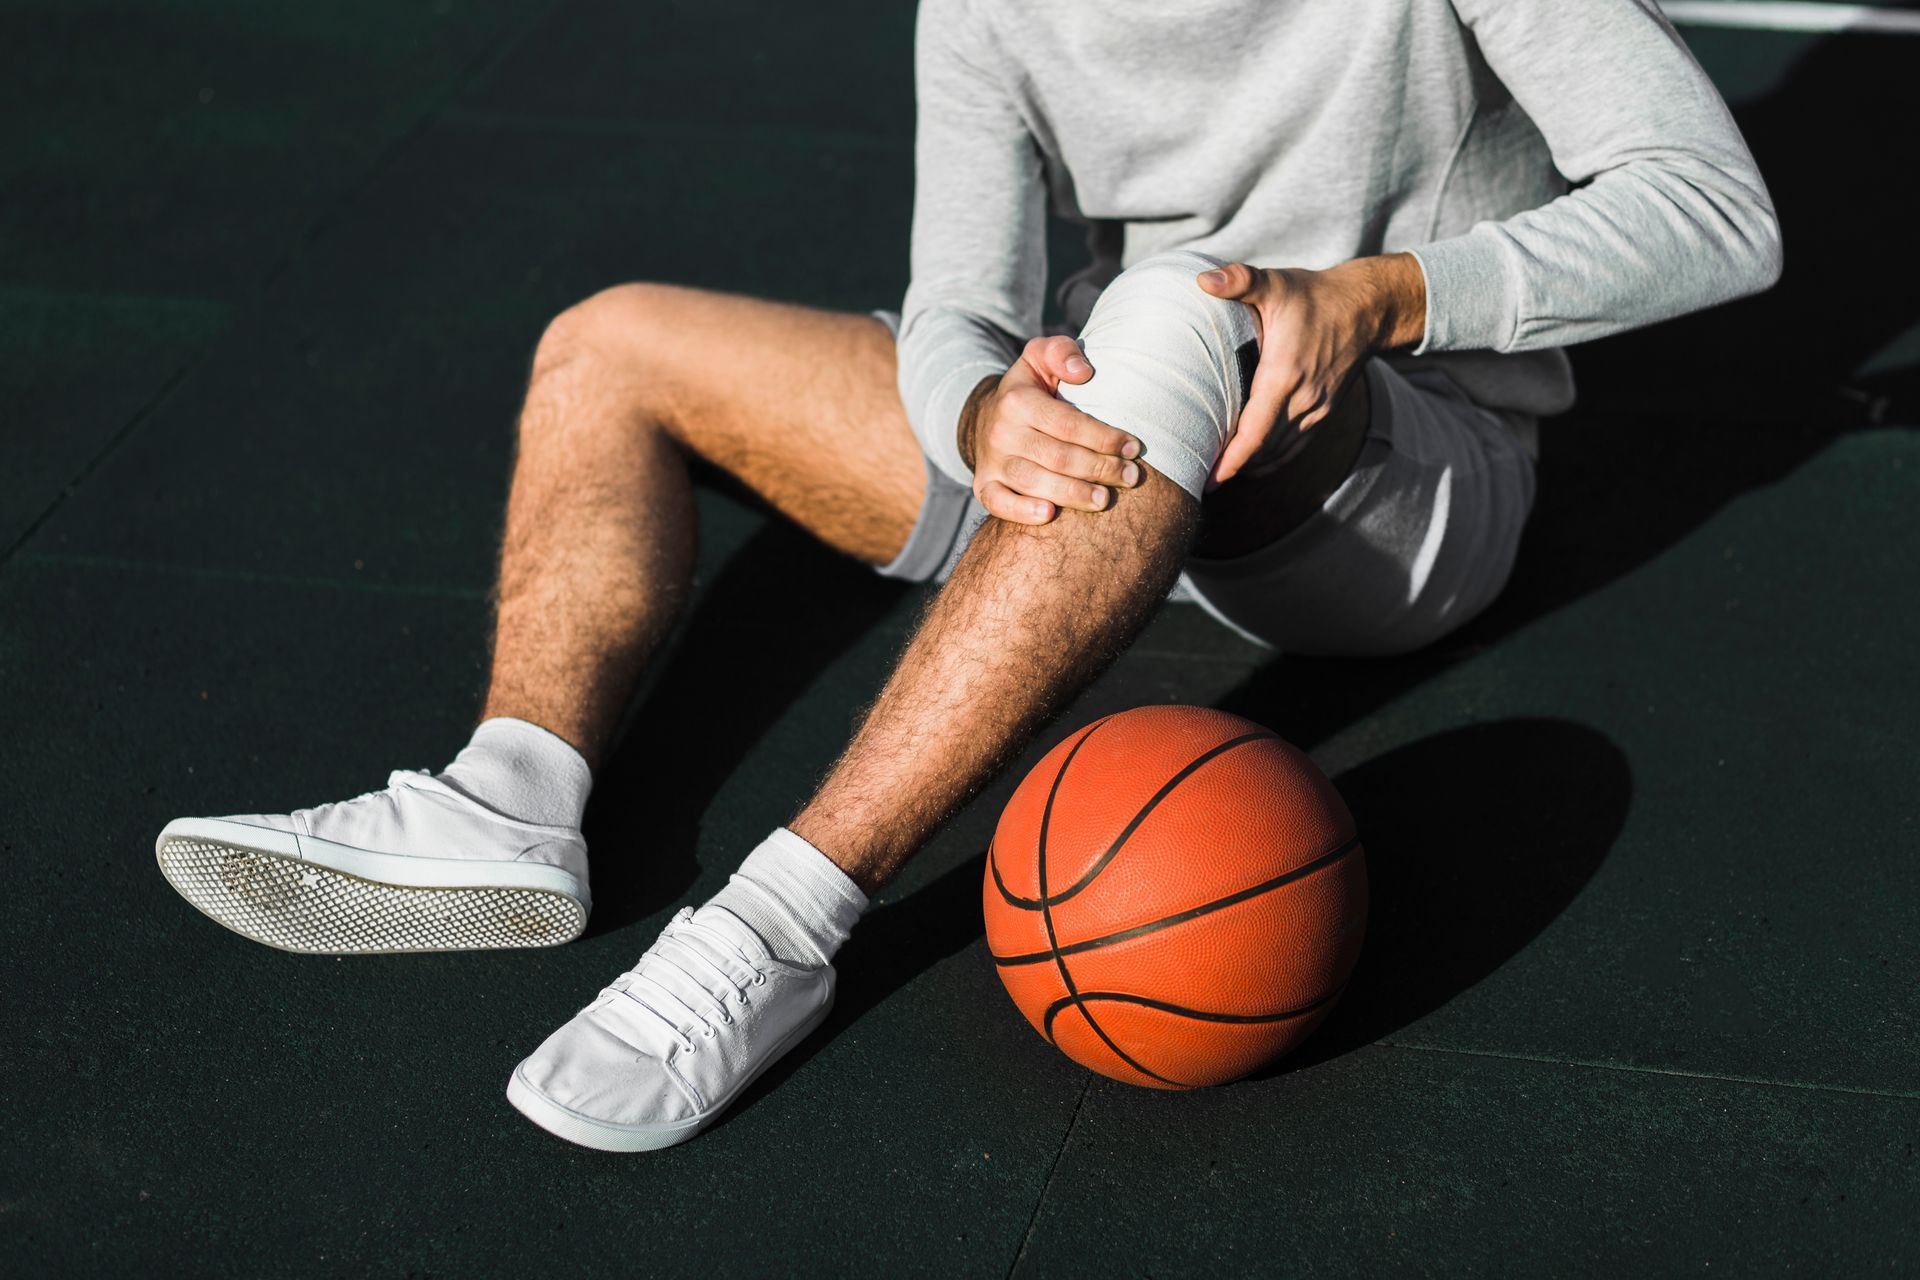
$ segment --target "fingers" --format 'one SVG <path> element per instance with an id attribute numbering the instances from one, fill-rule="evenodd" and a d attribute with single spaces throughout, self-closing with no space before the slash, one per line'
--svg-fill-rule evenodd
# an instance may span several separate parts
<path id="1" fill-rule="evenodd" d="M 1140 452 L 1139 442 L 1123 432 L 1116 432 L 1068 405 L 1049 399 L 1013 407 L 1012 411 L 994 424 L 990 440 L 992 456 L 1006 460 L 1021 459 L 1063 476 L 1101 484 L 1131 487 L 1139 483 L 1142 474 L 1139 463 L 1130 460 Z M 1070 435 L 1097 442 L 1091 446 L 1074 441 Z M 1117 448 L 1125 457 L 1106 451 Z"/>
<path id="2" fill-rule="evenodd" d="M 976 495 L 986 510 L 992 515 L 1010 522 L 1035 525 L 1047 523 L 1056 514 L 1052 504 L 1040 499 L 1023 496 L 997 480 L 985 480 L 976 485 Z"/>
<path id="3" fill-rule="evenodd" d="M 1334 401 L 1326 395 L 1317 392 L 1302 379 L 1283 385 L 1277 377 L 1264 389 L 1260 388 L 1256 376 L 1256 388 L 1233 436 L 1217 461 L 1210 478 L 1213 485 L 1223 484 L 1255 459 L 1269 444 L 1283 450 L 1290 433 L 1310 431 L 1330 415 Z"/>
<path id="4" fill-rule="evenodd" d="M 1094 483 L 1131 488 L 1138 484 L 1141 477 L 1140 464 L 1065 442 L 1051 436 L 1036 432 L 1023 453 L 1029 459 L 1046 470 L 1064 476 Z"/>
<path id="5" fill-rule="evenodd" d="M 1236 262 L 1200 273 L 1197 279 L 1203 291 L 1217 297 L 1251 302 L 1259 295 L 1264 276 L 1246 264 Z"/>
<path id="6" fill-rule="evenodd" d="M 1265 433 L 1250 433 L 1243 430 L 1237 432 L 1229 441 L 1216 462 L 1210 477 L 1212 485 L 1224 484 L 1240 471 L 1258 452 L 1265 441 Z"/>
<path id="7" fill-rule="evenodd" d="M 1030 425 L 1036 430 L 1085 449 L 1129 459 L 1138 457 L 1142 450 L 1140 442 L 1129 434 L 1099 421 L 1075 407 L 1062 401 L 1050 400 L 1031 406 Z"/>
<path id="8" fill-rule="evenodd" d="M 1112 507 L 1117 489 L 1134 487 L 1144 480 L 1144 470 L 1136 460 L 1144 450 L 1139 440 L 1056 398 L 1047 384 L 1087 378 L 1093 373 L 1075 341 L 1065 337 L 1031 340 L 1023 350 L 1019 377 L 1011 372 L 996 402 L 996 413 L 981 428 L 974 445 L 976 493 L 990 512 L 1004 519 L 1027 524 L 1047 523 L 1061 510 L 1102 511 Z"/>
<path id="9" fill-rule="evenodd" d="M 1250 392 L 1233 434 L 1215 464 L 1210 478 L 1216 484 L 1222 484 L 1231 479 L 1259 450 L 1279 427 L 1292 387 L 1283 385 L 1264 363 L 1256 372 Z"/>
<path id="10" fill-rule="evenodd" d="M 1055 388 L 1062 382 L 1077 384 L 1085 381 L 1092 376 L 1093 370 L 1076 341 L 1068 336 L 1034 338 L 1027 343 L 1022 356 L 1023 360 L 1043 376 L 1050 390 Z"/>
<path id="11" fill-rule="evenodd" d="M 1002 473 L 1006 484 L 1018 494 L 1047 501 L 1060 508 L 1092 512 L 1103 511 L 1112 505 L 1113 491 L 1104 486 L 1057 473 L 1025 457 L 1008 458 Z"/>

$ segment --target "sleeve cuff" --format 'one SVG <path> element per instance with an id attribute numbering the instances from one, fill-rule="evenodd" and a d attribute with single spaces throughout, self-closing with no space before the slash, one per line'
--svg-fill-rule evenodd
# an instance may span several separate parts
<path id="1" fill-rule="evenodd" d="M 1510 349 L 1518 328 L 1518 297 L 1496 238 L 1477 229 L 1466 234 L 1409 250 L 1421 266 L 1426 282 L 1426 327 L 1422 342 L 1411 354 L 1418 355 L 1439 352 L 1479 350 L 1503 351 Z"/>
<path id="2" fill-rule="evenodd" d="M 959 453 L 957 430 L 961 413 L 972 390 L 983 378 L 1000 376 L 1005 373 L 1005 366 L 982 360 L 964 363 L 949 371 L 929 395 L 916 433 L 925 454 L 941 472 L 958 483 L 971 488 L 973 474 Z"/>

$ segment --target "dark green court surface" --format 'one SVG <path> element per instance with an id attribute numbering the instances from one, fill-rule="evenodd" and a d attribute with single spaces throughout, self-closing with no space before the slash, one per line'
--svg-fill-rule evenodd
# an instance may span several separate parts
<path id="1" fill-rule="evenodd" d="M 1087 1075 L 1033 1036 L 998 986 L 979 934 L 981 851 L 1011 777 L 983 797 L 888 890 L 845 953 L 835 1018 L 710 1135 L 664 1154 L 617 1158 L 568 1147 L 521 1120 L 500 1096 L 511 1065 L 641 952 L 674 906 L 715 889 L 756 837 L 789 815 L 873 694 L 923 597 L 837 560 L 726 492 L 705 492 L 699 598 L 599 784 L 590 818 L 598 914 L 582 942 L 553 952 L 327 960 L 258 948 L 186 908 L 155 872 L 151 840 L 169 817 L 307 805 L 380 786 L 388 769 L 443 763 L 478 710 L 491 562 L 526 357 L 550 314 L 607 283 L 660 278 L 854 309 L 896 304 L 905 284 L 911 165 L 910 6 L 652 3 L 14 4 L 0 20 L 0 381 L 8 422 L 0 488 L 0 923 L 10 944 L 0 1065 L 0 1270 L 9 1275 L 1560 1274 L 1858 1275 L 1920 1268 L 1920 667 L 1920 312 L 1901 171 L 1920 37 L 1689 31 L 1746 128 L 1784 217 L 1787 278 L 1766 297 L 1579 351 L 1583 405 L 1547 428 L 1536 523 L 1508 598 L 1437 650 L 1390 662 L 1275 661 L 1177 607 L 1033 750 L 1099 711 L 1168 700 L 1220 705 L 1274 725 L 1336 777 L 1365 833 L 1376 894 L 1368 949 L 1345 1003 L 1297 1057 L 1255 1081 L 1191 1095 L 1148 1093 Z"/>

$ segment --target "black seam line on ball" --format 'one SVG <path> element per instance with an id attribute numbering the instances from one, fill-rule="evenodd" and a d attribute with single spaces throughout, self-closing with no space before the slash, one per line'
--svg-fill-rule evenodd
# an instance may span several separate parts
<path id="1" fill-rule="evenodd" d="M 1061 947 L 1056 945 L 1047 951 L 992 957 L 995 964 L 1004 967 L 1043 962 L 1053 958 L 1099 948 L 1130 940 L 1240 903 L 1315 873 L 1338 862 L 1361 846 L 1357 833 L 1331 852 L 1277 877 L 1227 896 L 1149 923 Z M 1049 938 L 1052 943 L 1052 929 L 1049 921 Z"/>
<path id="2" fill-rule="evenodd" d="M 1212 759 L 1234 748 L 1250 742 L 1278 738 L 1275 733 L 1259 731 L 1228 740 L 1209 749 L 1173 775 L 1143 806 L 1122 830 L 1107 850 L 1077 882 L 1055 895 L 1047 896 L 1043 886 L 1041 899 L 1028 899 L 1012 894 L 1006 887 L 990 854 L 990 865 L 996 887 L 1007 904 L 1030 910 L 1064 902 L 1084 890 L 1112 861 L 1142 823 L 1179 784 Z"/>
<path id="3" fill-rule="evenodd" d="M 1107 716 L 1096 721 L 1084 731 L 1079 739 L 1070 750 L 1049 792 L 1047 803 L 1043 810 L 1043 819 L 1041 840 L 1044 841 L 1045 824 L 1060 783 L 1067 766 L 1078 751 L 1093 734 L 1113 717 Z M 1011 904 L 1031 908 L 1040 907 L 1041 900 L 1031 900 L 1019 898 L 1006 889 L 997 866 L 997 831 L 996 838 L 990 841 L 988 853 L 989 868 L 996 887 L 1004 899 Z M 1045 889 L 1042 883 L 1041 894 L 1045 899 Z"/>
<path id="4" fill-rule="evenodd" d="M 1084 992 L 1075 997 L 1064 997 L 1048 1006 L 1042 1024 L 1049 1029 L 1057 1015 L 1070 1005 L 1084 1005 L 1095 1001 L 1135 1004 L 1201 1021 L 1236 1024 L 1260 1024 L 1281 1022 L 1305 1016 L 1327 1005 L 1340 991 L 1336 989 L 1296 1008 L 1269 1014 L 1235 1014 L 1200 1010 L 1157 999 L 1121 992 Z"/>
<path id="5" fill-rule="evenodd" d="M 1067 754 L 1049 790 L 1038 835 L 1036 875 L 1048 943 L 1063 983 L 1070 997 L 1077 1000 L 1077 989 L 1061 954 L 1047 901 L 1047 842 L 1053 805 L 1073 759 L 1103 721 L 1086 731 Z M 1178 1084 L 1143 1066 L 1122 1050 L 1104 1030 L 1085 1007 L 1081 1006 L 1079 1011 L 1090 1028 L 1119 1059 L 1138 1072 L 1168 1085 Z"/>

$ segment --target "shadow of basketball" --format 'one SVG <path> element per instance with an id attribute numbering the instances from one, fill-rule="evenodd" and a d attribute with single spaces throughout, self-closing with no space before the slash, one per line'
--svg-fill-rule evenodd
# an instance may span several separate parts
<path id="1" fill-rule="evenodd" d="M 1298 1050 L 1250 1079 L 1265 1079 L 1335 1057 L 1391 1035 L 1449 1002 L 1490 975 L 1550 927 L 1590 880 L 1618 836 L 1631 805 L 1631 773 L 1624 753 L 1604 735 L 1583 724 L 1552 718 L 1514 718 L 1446 731 L 1385 753 L 1335 778 L 1366 847 L 1370 900 L 1367 939 L 1345 993 L 1326 1021 Z M 985 853 L 967 858 L 923 888 L 866 916 L 835 963 L 842 977 L 835 1009 L 820 1033 L 772 1068 L 731 1110 L 740 1114 L 863 1015 L 937 963 L 977 943 L 983 932 L 980 904 Z M 1032 1034 L 1010 1011 L 1009 1034 Z"/>
<path id="2" fill-rule="evenodd" d="M 1354 817 L 1366 849 L 1370 894 L 1367 940 L 1342 1000 L 1311 1039 L 1265 1074 L 1298 1069 L 1387 1037 L 1444 1005 L 1494 972 L 1546 930 L 1589 882 L 1622 829 L 1631 802 L 1632 778 L 1626 756 L 1611 740 L 1588 726 L 1555 718 L 1497 720 L 1440 733 L 1394 750 L 1347 771 L 1335 780 Z"/>

